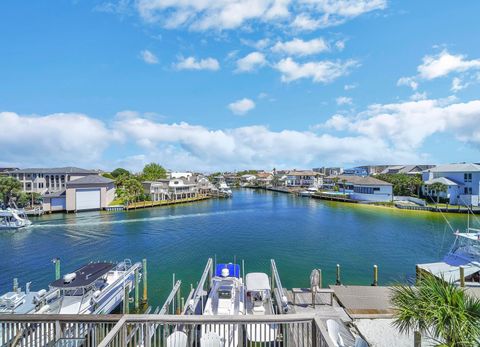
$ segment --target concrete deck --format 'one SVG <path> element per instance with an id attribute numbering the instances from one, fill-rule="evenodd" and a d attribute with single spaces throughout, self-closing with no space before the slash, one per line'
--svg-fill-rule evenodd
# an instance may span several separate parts
<path id="1" fill-rule="evenodd" d="M 365 318 L 391 318 L 393 315 L 393 310 L 390 304 L 390 287 L 372 286 L 343 286 L 331 285 L 330 287 L 335 291 L 335 295 L 340 305 L 344 308 L 346 312 L 352 319 Z"/>

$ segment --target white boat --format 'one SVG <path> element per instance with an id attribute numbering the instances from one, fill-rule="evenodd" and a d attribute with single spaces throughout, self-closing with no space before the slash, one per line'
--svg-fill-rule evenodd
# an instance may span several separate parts
<path id="1" fill-rule="evenodd" d="M 271 289 L 268 276 L 264 273 L 248 273 L 245 278 L 246 286 L 246 298 L 245 303 L 247 315 L 271 315 L 275 314 L 273 305 Z M 262 343 L 275 342 L 277 337 L 278 327 L 276 324 L 250 324 L 246 326 L 247 340 L 251 343 Z"/>
<path id="2" fill-rule="evenodd" d="M 50 303 L 48 310 L 44 313 L 57 314 L 107 314 L 113 311 L 124 300 L 125 288 L 130 292 L 135 286 L 135 270 L 141 268 L 141 263 L 132 264 L 129 259 L 117 264 L 105 262 L 97 263 L 90 263 L 80 268 L 74 272 L 66 275 L 50 284 L 50 290 L 54 291 L 58 294 L 56 300 Z"/>
<path id="3" fill-rule="evenodd" d="M 315 194 L 318 190 L 318 188 L 316 187 L 310 187 L 305 190 L 298 193 L 301 196 L 306 197 L 310 197 Z"/>
<path id="4" fill-rule="evenodd" d="M 0 230 L 13 229 L 17 229 L 30 226 L 32 224 L 23 210 L 7 208 L 6 210 L 0 210 Z"/>
<path id="5" fill-rule="evenodd" d="M 455 240 L 450 250 L 441 262 L 423 264 L 417 265 L 421 270 L 429 272 L 436 276 L 458 285 L 460 282 L 460 266 L 464 268 L 465 286 L 480 286 L 480 229 L 477 229 L 468 227 L 466 232 L 454 232 Z"/>
<path id="6" fill-rule="evenodd" d="M 38 291 L 30 291 L 30 282 L 28 282 L 25 287 L 25 292 L 19 287 L 14 286 L 14 290 L 6 293 L 0 296 L 0 314 L 28 314 L 41 313 L 47 307 L 49 302 L 54 299 L 56 293 L 42 289 Z"/>
<path id="7" fill-rule="evenodd" d="M 229 197 L 232 196 L 232 191 L 225 181 L 219 182 L 218 189 L 220 193 L 225 195 Z"/>
<path id="8" fill-rule="evenodd" d="M 245 315 L 245 309 L 244 301 L 245 297 L 245 289 L 240 274 L 240 267 L 236 264 L 228 263 L 230 264 L 217 264 L 215 276 L 212 280 L 212 286 L 202 315 Z M 234 324 L 217 324 L 209 325 L 202 325 L 201 333 L 200 346 L 204 347 L 211 346 L 237 347 L 239 338 L 238 326 Z"/>

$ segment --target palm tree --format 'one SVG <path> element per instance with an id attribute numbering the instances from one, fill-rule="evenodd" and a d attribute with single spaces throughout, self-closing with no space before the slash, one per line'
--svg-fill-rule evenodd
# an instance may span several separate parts
<path id="1" fill-rule="evenodd" d="M 446 193 L 448 189 L 448 186 L 444 184 L 439 182 L 432 183 L 434 184 L 429 185 L 429 194 L 431 197 L 431 192 L 434 191 L 436 196 L 436 202 L 438 205 L 439 201 L 440 193 Z"/>
<path id="2" fill-rule="evenodd" d="M 343 189 L 343 193 L 345 196 L 346 184 L 347 180 L 345 179 L 343 179 L 341 180 Z"/>
<path id="3" fill-rule="evenodd" d="M 337 191 L 338 191 L 338 186 L 339 178 L 337 177 L 333 177 L 331 180 L 334 185 L 334 189 L 332 190 Z"/>
<path id="4" fill-rule="evenodd" d="M 404 285 L 393 286 L 391 301 L 395 310 L 393 325 L 402 333 L 411 333 L 417 331 L 436 342 L 437 346 L 452 347 L 468 347 L 478 346 L 480 339 L 480 300 L 468 295 L 463 288 L 458 287 L 440 278 L 435 277 L 429 274 L 424 274 L 417 282 L 416 287 Z"/>

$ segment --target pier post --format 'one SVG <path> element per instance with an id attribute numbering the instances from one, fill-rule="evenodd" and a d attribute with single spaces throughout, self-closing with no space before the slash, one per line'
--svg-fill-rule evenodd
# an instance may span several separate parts
<path id="1" fill-rule="evenodd" d="M 417 331 L 415 331 L 414 334 L 414 347 L 421 347 L 421 333 Z"/>
<path id="2" fill-rule="evenodd" d="M 139 297 L 140 287 L 139 274 L 139 270 L 137 267 L 135 270 L 135 280 L 134 278 L 135 287 L 134 304 L 135 310 L 138 314 L 139 306 Z"/>
<path id="3" fill-rule="evenodd" d="M 379 266 L 375 265 L 373 267 L 373 281 L 372 286 L 378 286 L 378 267 Z"/>
<path id="4" fill-rule="evenodd" d="M 142 297 L 143 304 L 146 304 L 148 301 L 147 280 L 147 261 L 148 260 L 144 259 L 142 261 L 143 280 L 143 299 Z"/>
<path id="5" fill-rule="evenodd" d="M 179 315 L 181 314 L 182 305 L 181 300 L 181 287 L 179 287 L 176 294 L 176 299 L 177 303 L 176 314 Z"/>
<path id="6" fill-rule="evenodd" d="M 51 260 L 55 265 L 55 280 L 56 280 L 60 279 L 61 275 L 61 267 L 60 258 L 55 258 Z"/>
<path id="7" fill-rule="evenodd" d="M 319 287 L 320 289 L 323 288 L 322 272 L 322 270 L 320 269 L 318 269 L 319 277 Z"/>
<path id="8" fill-rule="evenodd" d="M 129 312 L 129 290 L 128 286 L 125 286 L 124 291 L 123 308 L 123 312 L 124 314 L 128 314 Z"/>
<path id="9" fill-rule="evenodd" d="M 341 285 L 341 271 L 340 264 L 337 264 L 336 267 L 336 285 Z"/>
<path id="10" fill-rule="evenodd" d="M 464 266 L 460 266 L 459 268 L 460 274 L 460 287 L 465 287 L 465 275 L 464 270 L 465 270 Z"/>
<path id="11" fill-rule="evenodd" d="M 18 278 L 14 278 L 13 281 L 13 292 L 17 292 L 18 288 Z"/>

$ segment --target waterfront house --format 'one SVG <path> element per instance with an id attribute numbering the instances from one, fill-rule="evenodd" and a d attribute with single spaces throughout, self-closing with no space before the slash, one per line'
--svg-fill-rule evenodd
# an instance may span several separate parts
<path id="1" fill-rule="evenodd" d="M 189 180 L 195 175 L 191 172 L 169 172 L 167 176 L 171 179 L 180 179 L 180 178 Z"/>
<path id="2" fill-rule="evenodd" d="M 90 170 L 74 167 L 62 167 L 60 168 L 30 168 L 14 170 L 5 172 L 6 175 L 15 178 L 21 182 L 23 191 L 27 193 L 37 193 L 42 194 L 47 193 L 59 192 L 66 189 L 67 182 L 92 175 L 99 176 L 98 172 L 94 170 Z"/>
<path id="3" fill-rule="evenodd" d="M 154 201 L 175 200 L 187 198 L 193 198 L 197 196 L 199 192 L 198 184 L 195 180 L 195 176 L 190 176 L 190 180 L 183 178 L 161 179 L 154 181 L 149 181 L 141 182 L 144 188 L 144 192 L 150 195 L 150 199 Z"/>
<path id="4" fill-rule="evenodd" d="M 471 163 L 462 163 L 458 164 L 453 164 L 441 165 L 422 171 L 422 177 L 424 184 L 423 191 L 424 195 L 430 196 L 433 198 L 439 197 L 448 200 L 449 204 L 454 205 L 459 205 L 480 206 L 480 165 Z M 436 192 L 430 188 L 434 183 L 441 183 L 446 187 L 445 191 Z"/>
<path id="5" fill-rule="evenodd" d="M 146 181 L 142 182 L 144 189 L 145 194 L 149 194 L 151 201 L 159 201 L 170 200 L 171 196 L 169 190 L 169 185 L 170 179 L 160 179 L 156 181 Z"/>
<path id="6" fill-rule="evenodd" d="M 68 181 L 65 185 L 65 189 L 53 191 L 48 191 L 43 194 L 43 202 L 42 206 L 44 211 L 49 212 L 65 211 L 69 212 L 73 212 L 89 210 L 99 210 L 108 206 L 114 200 L 115 194 L 114 180 L 97 175 L 88 175 L 83 177 Z"/>
<path id="7" fill-rule="evenodd" d="M 321 168 L 316 168 L 312 169 L 312 171 L 320 173 L 324 175 L 325 176 L 332 176 L 341 175 L 343 172 L 343 168 L 339 167 L 319 167 Z"/>
<path id="8" fill-rule="evenodd" d="M 254 179 L 257 185 L 262 187 L 266 187 L 271 185 L 273 179 L 273 175 L 271 173 L 265 172 L 259 172 L 255 175 L 255 179 Z"/>
<path id="9" fill-rule="evenodd" d="M 404 174 L 411 175 L 422 174 L 423 171 L 432 168 L 436 166 L 434 165 L 396 165 L 392 166 L 389 166 L 384 169 L 381 173 L 382 174 Z"/>
<path id="10" fill-rule="evenodd" d="M 389 202 L 393 200 L 393 186 L 389 183 L 370 176 L 342 175 L 337 176 L 332 176 L 324 178 L 324 187 L 328 189 L 333 189 L 336 185 L 339 191 L 348 195 L 352 199 L 360 201 L 379 202 Z"/>
<path id="11" fill-rule="evenodd" d="M 242 185 L 248 185 L 253 184 L 256 180 L 256 175 L 250 174 L 245 174 L 241 176 L 240 179 Z"/>
<path id="12" fill-rule="evenodd" d="M 322 179 L 323 175 L 317 172 L 309 170 L 293 170 L 291 171 L 287 171 L 284 178 L 285 186 L 290 187 L 304 187 L 317 186 L 321 186 L 323 182 Z"/>

